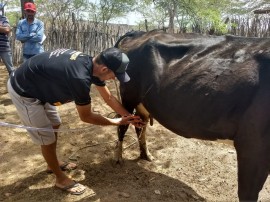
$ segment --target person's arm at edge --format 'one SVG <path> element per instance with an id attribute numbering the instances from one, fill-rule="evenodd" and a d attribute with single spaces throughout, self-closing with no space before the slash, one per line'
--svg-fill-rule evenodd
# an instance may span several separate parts
<path id="1" fill-rule="evenodd" d="M 12 29 L 7 18 L 7 16 L 6 18 L 5 16 L 1 18 L 1 22 L 2 22 L 0 26 L 0 33 L 1 33 L 5 34 L 9 36 L 10 32 L 11 34 Z"/>
<path id="2" fill-rule="evenodd" d="M 3 34 L 9 35 L 9 34 L 11 31 L 11 27 L 9 26 L 0 26 L 0 33 L 5 33 Z"/>

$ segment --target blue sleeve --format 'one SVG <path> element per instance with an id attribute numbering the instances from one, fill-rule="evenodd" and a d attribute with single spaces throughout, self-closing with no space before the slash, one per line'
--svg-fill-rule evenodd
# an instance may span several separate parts
<path id="1" fill-rule="evenodd" d="M 39 21 L 37 29 L 34 31 L 36 32 L 30 33 L 31 37 L 29 40 L 31 42 L 41 42 L 44 34 L 44 25 L 42 21 Z"/>
<path id="2" fill-rule="evenodd" d="M 16 40 L 18 40 L 22 42 L 24 42 L 30 39 L 32 37 L 27 33 L 23 33 L 23 29 L 22 28 L 23 26 L 22 21 L 23 23 L 22 19 L 21 22 L 20 20 L 17 26 L 16 33 Z"/>

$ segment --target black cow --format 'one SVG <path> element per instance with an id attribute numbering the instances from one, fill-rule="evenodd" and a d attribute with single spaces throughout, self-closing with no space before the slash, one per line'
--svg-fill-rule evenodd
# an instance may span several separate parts
<path id="1" fill-rule="evenodd" d="M 120 85 L 122 104 L 132 113 L 136 107 L 138 114 L 144 113 L 144 119 L 148 120 L 149 114 L 165 127 L 179 135 L 189 138 L 195 138 L 212 140 L 219 139 L 232 139 L 237 152 L 238 168 L 238 195 L 240 200 L 257 200 L 259 192 L 262 188 L 270 168 L 270 39 L 227 36 L 214 37 L 206 36 L 169 34 L 159 31 L 149 32 L 131 32 L 126 34 L 117 42 L 116 46 L 124 51 L 131 58 L 127 71 L 131 78 L 130 82 Z M 136 130 L 140 140 L 141 157 L 150 160 L 151 158 L 147 148 L 144 134 L 145 128 Z M 122 160 L 121 151 L 123 138 L 128 126 L 118 127 L 119 137 L 117 160 Z"/>

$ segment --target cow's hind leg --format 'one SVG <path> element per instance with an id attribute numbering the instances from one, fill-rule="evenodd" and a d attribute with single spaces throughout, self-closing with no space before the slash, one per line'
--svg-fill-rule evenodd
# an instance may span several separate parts
<path id="1" fill-rule="evenodd" d="M 270 147 L 269 143 L 265 144 L 263 143 L 259 144 L 255 141 L 253 143 L 258 145 L 253 145 L 249 144 L 244 146 L 245 143 L 241 142 L 236 142 L 235 144 L 237 152 L 238 168 L 238 195 L 240 201 L 257 201 L 258 195 L 264 184 L 268 176 L 269 164 L 270 161 L 269 156 L 270 151 L 266 147 Z"/>
<path id="2" fill-rule="evenodd" d="M 149 160 L 147 161 L 152 161 L 154 158 L 150 153 L 147 146 L 146 137 L 146 129 L 147 125 L 142 128 L 136 128 L 136 133 L 138 138 L 140 151 L 140 159 Z M 143 121 L 143 122 L 148 123 L 150 118 L 150 114 L 147 111 L 143 106 L 142 104 L 141 104 L 136 107 L 136 115 L 139 115 Z"/>
<path id="3" fill-rule="evenodd" d="M 258 195 L 264 184 L 268 176 L 268 172 L 270 167 L 270 133 L 269 118 L 267 112 L 266 114 L 263 112 L 267 111 L 267 107 L 258 108 L 258 107 L 254 110 L 250 110 L 246 115 L 242 121 L 243 121 L 239 128 L 238 132 L 234 140 L 234 144 L 237 152 L 238 168 L 238 194 L 240 201 L 255 201 L 258 199 Z M 257 106 L 264 106 L 263 104 Z"/>

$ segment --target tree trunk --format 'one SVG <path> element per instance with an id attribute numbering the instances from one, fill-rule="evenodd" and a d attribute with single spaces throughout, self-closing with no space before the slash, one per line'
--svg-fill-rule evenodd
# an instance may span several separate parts
<path id="1" fill-rule="evenodd" d="M 145 29 L 148 33 L 149 30 L 148 29 L 148 22 L 146 18 L 145 21 Z"/>
<path id="2" fill-rule="evenodd" d="M 168 8 L 169 18 L 168 32 L 170 33 L 174 33 L 174 19 L 176 14 L 177 8 L 177 2 L 173 0 L 172 3 L 172 5 Z"/>
<path id="3" fill-rule="evenodd" d="M 174 33 L 174 13 L 175 12 L 171 11 L 169 13 L 169 23 L 168 32 L 170 33 Z"/>

